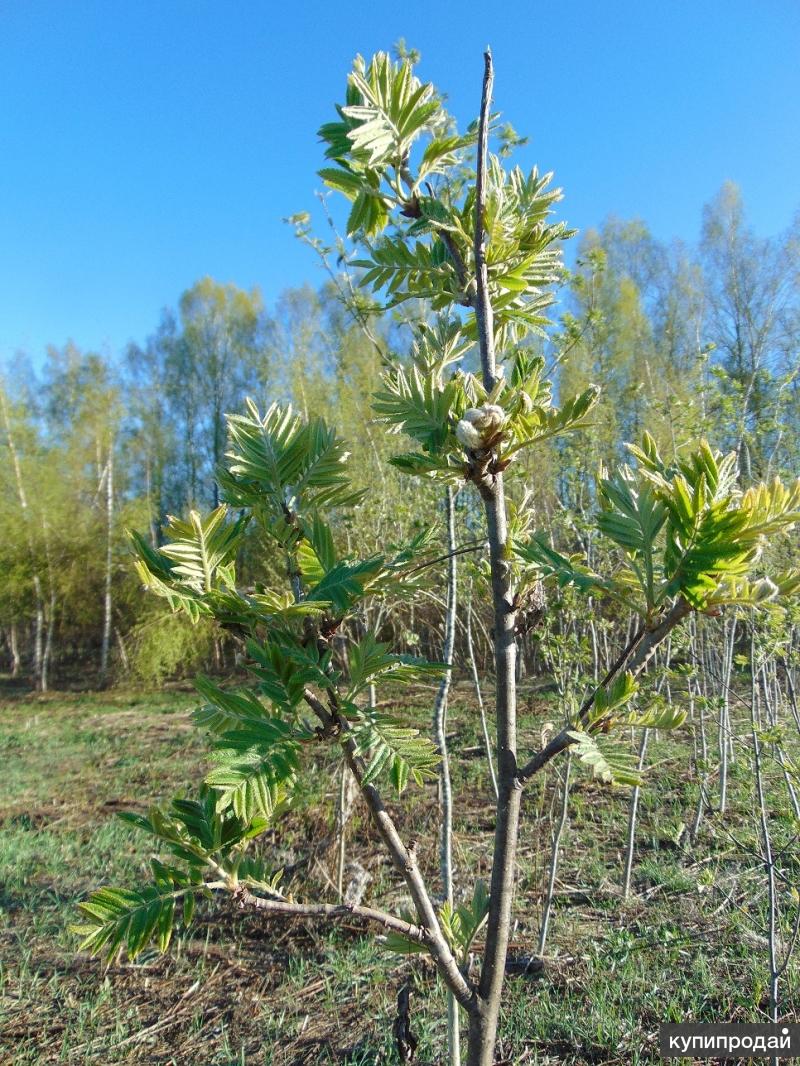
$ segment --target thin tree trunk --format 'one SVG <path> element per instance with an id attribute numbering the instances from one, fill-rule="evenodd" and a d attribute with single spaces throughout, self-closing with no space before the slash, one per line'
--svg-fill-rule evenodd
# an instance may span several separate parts
<path id="1" fill-rule="evenodd" d="M 55 620 L 56 596 L 55 591 L 51 588 L 48 607 L 47 618 L 47 627 L 41 666 L 41 691 L 44 692 L 48 691 L 49 681 L 49 667 L 52 655 Z"/>
<path id="2" fill-rule="evenodd" d="M 346 828 L 352 812 L 357 789 L 357 785 L 348 764 L 343 761 L 341 773 L 336 815 L 337 853 L 337 893 L 339 902 L 344 902 L 344 875 L 346 863 Z"/>
<path id="3" fill-rule="evenodd" d="M 44 603 L 40 576 L 36 573 L 33 578 L 35 601 L 34 654 L 34 677 L 36 688 L 44 692 L 47 686 L 44 674 L 44 661 L 43 657 L 44 639 Z"/>
<path id="4" fill-rule="evenodd" d="M 701 766 L 698 772 L 699 792 L 698 803 L 691 832 L 692 841 L 696 839 L 702 822 L 703 815 L 707 801 L 708 761 L 708 745 L 705 726 L 705 698 L 698 690 L 696 706 L 699 708 L 700 758 Z M 692 705 L 695 705 L 695 697 L 691 696 Z"/>
<path id="5" fill-rule="evenodd" d="M 125 643 L 121 632 L 118 627 L 114 627 L 115 637 L 116 635 L 121 660 L 126 674 L 130 668 L 130 662 Z"/>
<path id="6" fill-rule="evenodd" d="M 757 677 L 760 681 L 760 688 L 767 717 L 768 728 L 777 729 L 779 722 L 778 710 L 782 702 L 776 675 L 774 686 L 768 676 L 768 668 L 770 663 L 777 676 L 777 665 L 771 656 L 768 661 L 763 662 L 759 669 Z M 783 747 L 780 742 L 774 741 L 771 746 L 775 757 L 782 770 L 784 779 L 796 819 L 800 822 L 800 801 L 791 776 Z"/>
<path id="7" fill-rule="evenodd" d="M 15 621 L 10 624 L 9 637 L 9 645 L 12 662 L 11 676 L 15 679 L 18 677 L 21 664 L 18 641 L 17 625 Z"/>
<path id="8" fill-rule="evenodd" d="M 113 553 L 113 453 L 114 443 L 112 438 L 109 444 L 109 451 L 106 472 L 106 562 L 104 598 L 104 616 L 102 636 L 100 672 L 100 680 L 101 684 L 105 683 L 107 675 L 112 625 L 112 575 Z"/>
<path id="9" fill-rule="evenodd" d="M 762 857 L 767 877 L 768 897 L 768 952 L 770 976 L 769 987 L 769 1003 L 770 1019 L 773 1024 L 778 1025 L 779 1003 L 778 997 L 780 970 L 778 959 L 778 906 L 777 901 L 775 867 L 768 821 L 762 774 L 761 752 L 757 721 L 757 686 L 755 680 L 755 632 L 754 627 L 751 631 L 751 672 L 752 676 L 751 701 L 751 732 L 753 745 L 757 800 L 763 850 Z M 778 1058 L 772 1058 L 771 1062 L 777 1066 Z"/>
<path id="10" fill-rule="evenodd" d="M 492 1066 L 509 940 L 522 783 L 517 778 L 515 665 L 516 661 L 516 616 L 510 564 L 507 559 L 507 515 L 502 472 L 487 473 L 479 486 L 485 510 L 490 551 L 492 597 L 494 612 L 494 651 L 496 679 L 495 705 L 499 793 L 497 807 L 487 931 L 476 1008 L 470 1015 L 468 1066 Z M 486 51 L 478 145 L 474 244 L 477 288 L 475 306 L 484 387 L 490 393 L 496 382 L 493 315 L 489 297 L 484 238 L 488 128 L 493 78 L 491 52 Z"/>
<path id="11" fill-rule="evenodd" d="M 627 899 L 630 894 L 630 887 L 634 854 L 637 816 L 640 793 L 640 789 L 638 785 L 633 788 L 630 801 L 626 848 L 626 854 L 623 881 L 623 898 Z M 643 729 L 639 749 L 637 768 L 641 772 L 644 767 L 649 736 L 649 729 Z"/>
<path id="12" fill-rule="evenodd" d="M 453 905 L 452 826 L 453 800 L 446 735 L 448 696 L 451 683 L 455 636 L 457 597 L 457 565 L 455 551 L 455 516 L 454 493 L 452 486 L 448 485 L 446 491 L 447 541 L 448 560 L 447 575 L 447 603 L 443 660 L 447 666 L 440 683 L 434 707 L 433 722 L 434 739 L 440 755 L 439 782 L 440 812 L 440 870 L 444 896 L 449 904 Z M 448 1012 L 448 1045 L 450 1066 L 460 1066 L 460 1032 L 458 1006 L 452 991 L 448 990 L 447 996 Z"/>
<path id="13" fill-rule="evenodd" d="M 697 839 L 707 800 L 708 760 L 708 744 L 705 725 L 705 710 L 706 698 L 701 688 L 700 677 L 703 672 L 701 665 L 702 661 L 698 652 L 699 637 L 696 618 L 692 617 L 689 624 L 689 644 L 693 673 L 689 680 L 690 713 L 694 716 L 694 709 L 698 708 L 699 718 L 700 760 L 695 751 L 696 769 L 698 778 L 699 792 L 698 803 L 691 831 L 692 842 Z M 695 749 L 697 748 L 697 729 L 695 725 Z"/>
<path id="14" fill-rule="evenodd" d="M 158 546 L 157 543 L 158 539 L 156 529 L 156 522 L 152 499 L 151 457 L 148 450 L 146 454 L 145 477 L 145 488 L 148 512 L 148 517 L 151 543 L 154 548 Z M 161 516 L 159 514 L 159 521 Z"/>
<path id="15" fill-rule="evenodd" d="M 472 637 L 472 598 L 470 593 L 467 609 L 466 642 L 473 683 L 478 701 L 487 759 L 495 800 L 498 796 L 498 786 L 485 708 L 482 696 L 481 685 L 474 653 L 474 649 Z"/>
<path id="16" fill-rule="evenodd" d="M 344 874 L 346 862 L 346 827 L 352 813 L 358 786 L 356 781 L 347 763 L 343 761 L 337 804 L 336 816 L 337 854 L 337 893 L 339 902 L 344 902 Z M 376 704 L 376 686 L 371 682 L 368 687 L 368 708 L 375 709 Z"/>
<path id="17" fill-rule="evenodd" d="M 47 519 L 43 518 L 42 525 L 43 539 L 47 566 L 48 598 L 49 608 L 47 612 L 47 629 L 41 663 L 41 680 L 40 687 L 42 692 L 48 691 L 48 681 L 49 665 L 51 660 L 55 622 L 56 594 L 53 563 L 50 548 L 49 527 Z"/>
<path id="18" fill-rule="evenodd" d="M 0 406 L 15 475 L 18 497 L 26 531 L 30 559 L 34 571 L 33 578 L 35 609 L 34 652 L 34 681 L 37 688 L 42 689 L 43 650 L 44 606 L 41 579 L 36 566 L 36 556 L 31 524 L 31 520 L 19 458 L 12 431 L 10 416 L 4 390 L 0 387 Z"/>
<path id="19" fill-rule="evenodd" d="M 720 777 L 719 794 L 719 806 L 720 814 L 725 814 L 727 807 L 727 794 L 729 755 L 730 750 L 729 735 L 731 733 L 730 718 L 729 694 L 733 660 L 737 619 L 735 614 L 730 627 L 723 626 L 724 639 L 721 657 L 722 677 L 722 684 L 719 726 Z"/>
<path id="20" fill-rule="evenodd" d="M 625 864 L 623 878 L 623 896 L 626 900 L 630 894 L 630 885 L 635 846 L 636 829 L 639 803 L 641 790 L 639 785 L 634 785 L 630 799 Z M 671 652 L 672 638 L 670 634 L 666 639 L 664 669 L 655 691 L 659 695 L 666 683 L 667 690 L 667 699 L 671 703 L 671 694 L 669 688 L 669 668 L 671 660 Z M 644 729 L 641 737 L 637 767 L 640 775 L 644 768 L 649 736 L 649 729 Z"/>
<path id="21" fill-rule="evenodd" d="M 571 757 L 568 752 L 565 767 L 561 795 L 561 808 L 558 822 L 553 835 L 550 862 L 550 868 L 547 891 L 544 902 L 538 946 L 538 955 L 543 956 L 546 946 L 558 867 L 561 840 L 567 820 L 569 802 Z"/>

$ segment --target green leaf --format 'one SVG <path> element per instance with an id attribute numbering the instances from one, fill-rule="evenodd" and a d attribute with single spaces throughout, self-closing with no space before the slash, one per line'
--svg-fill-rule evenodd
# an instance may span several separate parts
<path id="1" fill-rule="evenodd" d="M 441 676 L 442 672 L 447 669 L 446 664 L 432 662 L 409 655 L 388 653 L 388 644 L 378 643 L 372 633 L 367 633 L 361 640 L 351 645 L 348 653 L 349 667 L 349 687 L 346 699 L 351 701 L 379 677 L 386 677 L 397 683 L 408 683 L 429 676 Z"/>
<path id="2" fill-rule="evenodd" d="M 217 809 L 217 794 L 203 785 L 198 799 L 174 798 L 167 813 L 153 806 L 146 817 L 134 812 L 123 812 L 119 814 L 120 819 L 158 839 L 172 855 L 194 868 L 203 868 L 213 856 L 217 861 L 224 863 L 231 850 L 258 835 L 269 827 L 269 823 L 262 815 L 245 820 L 237 816 L 232 809 L 221 811 Z"/>
<path id="3" fill-rule="evenodd" d="M 579 760 L 590 768 L 594 776 L 607 783 L 629 786 L 638 786 L 642 784 L 641 774 L 636 767 L 635 760 L 631 754 L 603 738 L 582 731 L 575 730 L 567 732 L 572 742 L 570 749 Z"/>
<path id="4" fill-rule="evenodd" d="M 83 937 L 79 948 L 95 954 L 104 954 L 109 962 L 113 961 L 125 947 L 130 959 L 134 959 L 152 940 L 156 940 L 160 950 L 165 951 L 169 945 L 174 925 L 176 900 L 203 889 L 202 884 L 193 884 L 180 872 L 157 864 L 155 883 L 137 891 L 115 888 L 103 888 L 93 893 L 88 900 L 77 905 L 84 922 L 72 927 L 72 931 Z M 184 921 L 191 918 L 191 913 L 184 909 L 183 915 Z"/>
<path id="5" fill-rule="evenodd" d="M 367 68 L 359 56 L 348 81 L 357 101 L 350 102 L 340 110 L 351 125 L 347 132 L 354 157 L 372 167 L 388 162 L 399 162 L 407 156 L 415 140 L 426 130 L 431 131 L 440 106 L 431 84 L 423 84 L 413 75 L 411 63 L 406 59 L 395 64 L 386 53 L 380 52 L 373 57 Z"/>
<path id="6" fill-rule="evenodd" d="M 371 583 L 380 572 L 383 566 L 383 557 L 376 556 L 369 559 L 356 562 L 339 562 L 316 584 L 308 591 L 307 600 L 311 601 L 320 600 L 330 603 L 335 611 L 341 614 L 348 612 L 365 594 Z"/>
<path id="7" fill-rule="evenodd" d="M 385 290 L 388 308 L 410 299 L 431 299 L 437 309 L 463 300 L 462 285 L 455 266 L 444 243 L 436 236 L 429 244 L 422 241 L 412 241 L 397 237 L 385 236 L 370 247 L 371 258 L 355 260 L 352 265 L 362 270 L 361 284 L 375 292 Z"/>
<path id="8" fill-rule="evenodd" d="M 521 559 L 534 567 L 543 578 L 555 578 L 560 588 L 571 584 L 581 592 L 587 594 L 597 591 L 604 591 L 613 594 L 618 594 L 613 582 L 605 580 L 580 563 L 577 556 L 567 557 L 558 552 L 547 543 L 547 535 L 543 532 L 536 532 L 523 544 L 514 543 L 514 550 Z"/>
<path id="9" fill-rule="evenodd" d="M 224 691 L 206 678 L 198 677 L 195 681 L 195 686 L 208 702 L 193 712 L 192 716 L 195 723 L 199 726 L 219 734 L 241 726 L 260 722 L 269 715 L 267 709 L 254 693 L 245 691 L 237 693 Z"/>
<path id="10" fill-rule="evenodd" d="M 298 561 L 303 578 L 308 582 L 317 583 L 338 563 L 331 527 L 316 511 L 310 522 L 304 521 L 302 526 L 305 538 L 298 548 Z"/>
<path id="11" fill-rule="evenodd" d="M 595 694 L 592 717 L 600 717 L 617 710 L 630 701 L 637 691 L 637 683 L 632 673 L 627 671 L 617 675 L 606 687 L 599 688 Z"/>
<path id="12" fill-rule="evenodd" d="M 400 792 L 410 776 L 421 786 L 426 778 L 435 778 L 440 759 L 435 747 L 429 739 L 421 735 L 418 729 L 402 725 L 393 718 L 373 709 L 359 708 L 352 704 L 346 704 L 347 715 L 352 719 L 352 733 L 357 745 L 357 754 L 369 761 L 363 778 L 365 785 L 374 782 L 384 769 L 388 769 L 395 785 Z M 401 768 L 396 767 L 398 763 L 407 764 Z"/>
<path id="13" fill-rule="evenodd" d="M 565 402 L 560 409 L 537 404 L 528 413 L 523 409 L 517 412 L 511 423 L 517 442 L 503 452 L 504 457 L 512 455 L 522 448 L 536 444 L 565 432 L 572 431 L 588 425 L 587 417 L 599 399 L 599 390 L 597 386 L 591 385 L 580 394 Z"/>
<path id="14" fill-rule="evenodd" d="M 211 755 L 216 767 L 207 774 L 205 782 L 218 793 L 217 810 L 221 812 L 231 807 L 237 817 L 247 822 L 258 816 L 268 819 L 273 818 L 293 785 L 299 765 L 298 755 L 299 743 L 293 727 L 278 717 L 263 717 L 242 721 L 239 728 L 225 732 L 215 744 Z"/>
<path id="15" fill-rule="evenodd" d="M 248 641 L 247 648 L 251 661 L 249 669 L 259 680 L 259 689 L 270 700 L 288 711 L 293 709 L 302 701 L 304 688 L 310 684 L 327 689 L 336 682 L 338 675 L 330 670 L 330 654 L 322 655 L 312 646 L 304 647 L 296 636 L 290 633 L 275 633 L 271 640 L 261 644 L 254 640 Z"/>
<path id="16" fill-rule="evenodd" d="M 233 523 L 227 523 L 227 507 L 223 504 L 204 519 L 195 511 L 191 511 L 189 521 L 184 522 L 172 517 L 167 528 L 170 540 L 158 551 L 171 561 L 170 576 L 179 579 L 199 591 L 209 592 L 212 588 L 217 570 L 234 558 L 247 518 L 241 518 Z"/>
<path id="17" fill-rule="evenodd" d="M 183 610 L 195 623 L 201 615 L 212 613 L 203 596 L 213 591 L 232 590 L 234 583 L 234 559 L 249 518 L 243 515 L 234 522 L 227 521 L 227 509 L 223 504 L 204 519 L 195 511 L 191 511 L 188 523 L 171 516 L 166 531 L 170 540 L 159 549 L 152 548 L 141 534 L 130 532 L 129 539 L 137 557 L 136 568 L 145 587 L 168 600 L 173 610 Z"/>
<path id="18" fill-rule="evenodd" d="M 293 516 L 309 514 L 323 506 L 351 506 L 363 498 L 363 491 L 353 491 L 346 468 L 347 453 L 343 441 L 318 417 L 305 422 L 288 407 L 272 404 L 262 418 L 254 402 L 247 400 L 248 414 L 228 416 L 229 442 L 226 471 L 220 473 L 220 482 L 227 499 L 236 506 L 251 507 L 261 518 L 265 530 L 272 535 L 279 535 L 281 542 L 292 546 L 280 523 L 287 522 L 297 541 L 302 533 Z"/>
<path id="19" fill-rule="evenodd" d="M 338 167 L 324 168 L 317 172 L 328 187 L 344 194 L 350 201 L 354 201 L 364 187 L 364 182 L 362 177 L 348 169 L 343 164 Z"/>
<path id="20" fill-rule="evenodd" d="M 427 452 L 435 452 L 443 446 L 451 431 L 452 418 L 456 403 L 461 398 L 458 384 L 454 379 L 440 387 L 431 376 L 421 374 L 417 367 L 412 367 L 408 370 L 398 367 L 384 375 L 384 388 L 374 396 L 374 410 L 378 417 L 418 441 Z"/>
<path id="21" fill-rule="evenodd" d="M 477 935 L 485 923 L 488 917 L 490 898 L 486 883 L 481 878 L 475 884 L 471 900 L 459 904 L 455 911 L 454 917 L 458 921 L 453 923 L 454 944 L 460 951 L 462 960 L 466 961 L 470 949 Z"/>
<path id="22" fill-rule="evenodd" d="M 685 722 L 687 715 L 686 711 L 673 705 L 658 701 L 644 711 L 632 711 L 620 719 L 620 724 L 641 728 L 665 730 L 672 730 L 678 728 Z"/>
<path id="23" fill-rule="evenodd" d="M 463 481 L 465 474 L 465 463 L 449 456 L 436 456 L 419 453 L 407 453 L 389 458 L 389 463 L 400 471 L 413 476 L 428 476 L 453 481 Z"/>
<path id="24" fill-rule="evenodd" d="M 383 941 L 385 948 L 395 954 L 404 955 L 429 954 L 429 948 L 425 943 L 408 938 L 397 932 L 389 931 Z M 410 924 L 416 924 L 416 917 L 410 910 L 405 909 L 400 912 L 400 917 Z"/>

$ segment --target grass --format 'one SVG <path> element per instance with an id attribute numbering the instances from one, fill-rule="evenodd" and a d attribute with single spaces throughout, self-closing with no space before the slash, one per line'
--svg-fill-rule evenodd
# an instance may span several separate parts
<path id="1" fill-rule="evenodd" d="M 205 742 L 187 718 L 194 701 L 191 693 L 111 694 L 7 698 L 0 706 L 0 1061 L 12 1063 L 155 1063 L 182 1066 L 295 1066 L 330 1063 L 364 1066 L 393 1061 L 391 1030 L 396 992 L 410 979 L 419 1064 L 442 1062 L 445 996 L 426 959 L 392 957 L 354 925 L 332 929 L 301 922 L 277 923 L 233 911 L 224 898 L 201 906 L 197 920 L 163 958 L 151 950 L 131 965 L 123 959 L 110 967 L 79 953 L 69 928 L 78 901 L 99 884 L 134 885 L 148 860 L 149 842 L 113 816 L 119 809 L 141 810 L 199 781 L 205 762 Z M 657 1062 L 657 1025 L 667 1021 L 763 1021 L 767 997 L 764 869 L 758 858 L 752 782 L 745 757 L 739 755 L 730 775 L 730 810 L 724 821 L 709 812 L 697 840 L 688 846 L 679 827 L 691 823 L 698 798 L 687 731 L 653 742 L 649 757 L 655 768 L 642 797 L 633 895 L 624 901 L 619 892 L 627 817 L 627 795 L 610 791 L 576 769 L 544 969 L 508 979 L 502 1026 L 505 1063 L 630 1064 Z M 477 717 L 468 689 L 456 686 L 450 714 L 452 749 L 456 792 L 455 853 L 459 885 L 466 894 L 489 867 L 493 814 L 484 759 L 468 750 L 479 745 Z M 267 844 L 277 863 L 295 871 L 291 888 L 297 895 L 328 899 L 335 862 L 330 837 L 337 784 L 334 763 L 321 757 L 304 783 L 299 804 Z M 525 802 L 512 955 L 525 958 L 535 950 L 558 777 L 553 767 L 533 785 Z M 403 889 L 378 845 L 362 807 L 349 824 L 348 854 L 370 871 L 369 899 L 391 909 L 405 904 Z M 424 872 L 436 881 L 436 785 L 414 790 L 396 808 L 403 832 L 417 837 Z M 800 875 L 790 808 L 777 767 L 767 760 L 771 823 L 782 867 L 795 882 Z M 532 749 L 553 707 L 527 702 L 521 748 Z M 782 981 L 782 1014 L 797 1019 L 799 977 L 793 962 Z M 413 693 L 405 712 L 423 724 L 429 715 L 430 692 Z M 791 920 L 793 904 L 784 894 L 784 909 Z"/>

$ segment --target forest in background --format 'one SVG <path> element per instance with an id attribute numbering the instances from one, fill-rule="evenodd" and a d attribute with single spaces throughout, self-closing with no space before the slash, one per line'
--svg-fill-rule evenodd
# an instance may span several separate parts
<path id="1" fill-rule="evenodd" d="M 324 246 L 300 220 L 299 235 L 315 247 L 330 271 L 326 285 L 287 290 L 269 309 L 258 292 L 202 278 L 181 296 L 177 308 L 165 311 L 151 338 L 111 359 L 72 344 L 50 348 L 36 373 L 21 359 L 8 368 L 0 392 L 0 445 L 4 453 L 0 507 L 0 626 L 2 671 L 39 689 L 76 683 L 93 686 L 129 681 L 152 684 L 205 671 L 230 671 L 236 668 L 236 647 L 209 624 L 183 622 L 142 591 L 129 553 L 126 529 L 138 529 L 159 545 L 166 516 L 208 509 L 219 503 L 215 471 L 226 449 L 224 414 L 241 410 L 248 395 L 262 405 L 290 400 L 303 414 L 321 414 L 348 439 L 360 488 L 369 488 L 368 500 L 339 523 L 337 534 L 345 548 L 364 558 L 435 523 L 439 533 L 431 558 L 444 552 L 444 504 L 437 490 L 411 492 L 386 460 L 401 447 L 375 420 L 371 405 L 385 354 L 402 357 L 409 343 L 404 321 L 390 314 L 367 324 L 369 306 L 353 316 L 351 267 L 337 259 L 339 245 Z M 727 183 L 705 209 L 697 246 L 658 242 L 643 222 L 612 219 L 582 236 L 576 262 L 564 278 L 551 332 L 538 342 L 564 396 L 596 383 L 602 394 L 590 427 L 539 448 L 526 482 L 540 527 L 548 529 L 553 546 L 564 552 L 593 549 L 588 518 L 599 471 L 625 459 L 625 443 L 639 440 L 645 423 L 667 457 L 704 436 L 723 451 L 736 451 L 744 483 L 800 470 L 800 217 L 776 238 L 760 238 L 750 229 L 738 187 Z M 400 650 L 416 647 L 435 659 L 441 652 L 445 603 L 432 592 L 414 615 L 370 605 L 382 635 Z M 274 562 L 255 532 L 247 542 L 239 570 L 248 584 L 269 583 Z M 476 505 L 459 496 L 456 501 L 457 543 L 468 547 L 476 538 Z M 486 611 L 475 609 L 474 645 L 480 665 L 490 661 Z M 543 660 L 540 645 L 523 640 L 522 670 L 536 673 Z M 591 640 L 602 640 L 607 607 L 598 604 Z M 464 663 L 464 625 L 456 638 L 456 660 Z M 463 596 L 469 602 L 471 583 L 468 563 Z M 556 611 L 550 626 L 564 626 Z"/>

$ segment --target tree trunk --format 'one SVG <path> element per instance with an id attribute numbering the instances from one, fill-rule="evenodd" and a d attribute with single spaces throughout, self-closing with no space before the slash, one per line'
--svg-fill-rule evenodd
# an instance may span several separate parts
<path id="1" fill-rule="evenodd" d="M 457 597 L 457 579 L 454 494 L 452 486 L 448 485 L 446 491 L 447 541 L 448 560 L 447 577 L 447 604 L 443 660 L 447 665 L 438 690 L 434 708 L 433 721 L 434 739 L 440 755 L 439 784 L 440 810 L 440 868 L 444 898 L 452 905 L 453 901 L 452 840 L 452 791 L 446 735 L 446 727 L 448 696 L 451 683 L 455 636 Z M 447 996 L 448 1012 L 448 1045 L 450 1066 L 460 1066 L 460 1032 L 458 1006 L 452 991 L 448 990 Z"/>
<path id="2" fill-rule="evenodd" d="M 515 875 L 516 848 L 519 824 L 521 785 L 517 778 L 515 662 L 516 658 L 515 615 L 509 565 L 506 559 L 507 536 L 505 500 L 501 473 L 485 500 L 489 533 L 494 609 L 496 692 L 496 741 L 499 793 L 497 805 L 487 938 L 479 989 L 482 1006 L 479 1016 L 482 1020 L 480 1043 L 476 1045 L 471 1031 L 469 1066 L 491 1066 L 493 1057 L 508 945 Z"/>
<path id="3" fill-rule="evenodd" d="M 106 476 L 106 562 L 104 604 L 104 616 L 102 636 L 100 672 L 100 683 L 104 684 L 107 676 L 112 627 L 112 574 L 113 552 L 113 452 L 114 442 L 110 440 Z"/>
<path id="4" fill-rule="evenodd" d="M 15 621 L 10 624 L 9 637 L 9 647 L 12 661 L 11 668 L 11 675 L 15 680 L 19 674 L 21 663 L 18 641 L 17 625 Z"/>
<path id="5" fill-rule="evenodd" d="M 495 800 L 498 796 L 498 787 L 488 726 L 474 651 L 472 636 L 472 595 L 470 590 L 470 596 L 467 607 L 466 642 L 472 677 L 479 709 L 488 765 Z"/>
<path id="6" fill-rule="evenodd" d="M 498 796 L 486 941 L 476 1006 L 470 1017 L 467 1066 L 492 1066 L 508 947 L 522 785 L 517 776 L 516 731 L 516 615 L 510 565 L 507 559 L 507 515 L 502 471 L 491 472 L 487 470 L 479 486 L 484 505 L 489 539 L 494 626 L 496 747 L 498 772 Z M 485 52 L 485 64 L 478 143 L 474 246 L 477 285 L 475 308 L 484 387 L 490 394 L 496 382 L 493 313 L 489 296 L 484 234 L 488 129 L 493 77 L 491 52 Z"/>
<path id="7" fill-rule="evenodd" d="M 558 822 L 553 833 L 548 886 L 544 902 L 538 947 L 538 953 L 540 957 L 544 955 L 547 939 L 557 876 L 561 841 L 567 820 L 569 804 L 571 757 L 568 751 L 562 783 L 561 808 Z"/>
<path id="8" fill-rule="evenodd" d="M 36 573 L 33 578 L 35 603 L 34 649 L 33 654 L 35 687 L 41 691 L 46 691 L 46 679 L 44 675 L 44 660 L 43 656 L 44 640 L 44 603 L 40 576 Z"/>
<path id="9" fill-rule="evenodd" d="M 640 795 L 640 788 L 637 784 L 633 789 L 630 798 L 626 848 L 622 890 L 623 898 L 629 899 L 635 844 L 637 818 Z M 638 771 L 642 772 L 644 768 L 650 730 L 646 728 L 642 732 L 638 756 L 637 767 Z"/>
<path id="10" fill-rule="evenodd" d="M 49 604 L 47 616 L 47 628 L 43 654 L 42 653 L 40 688 L 42 692 L 48 691 L 48 683 L 49 667 L 52 655 L 53 639 L 55 620 L 56 596 L 55 591 L 51 588 L 49 600 Z"/>
<path id="11" fill-rule="evenodd" d="M 19 458 L 16 448 L 5 393 L 0 388 L 0 406 L 15 475 L 18 497 L 26 531 L 30 558 L 34 570 L 33 577 L 35 608 L 34 654 L 33 652 L 35 687 L 42 690 L 44 607 L 41 580 L 36 567 L 36 555 L 31 525 L 31 521 Z"/>
<path id="12" fill-rule="evenodd" d="M 728 770 L 730 747 L 729 736 L 731 731 L 730 722 L 730 687 L 736 636 L 737 617 L 735 612 L 730 627 L 723 625 L 723 646 L 721 654 L 721 703 L 719 715 L 719 735 L 718 739 L 720 758 L 719 807 L 720 814 L 725 815 L 727 807 Z"/>

